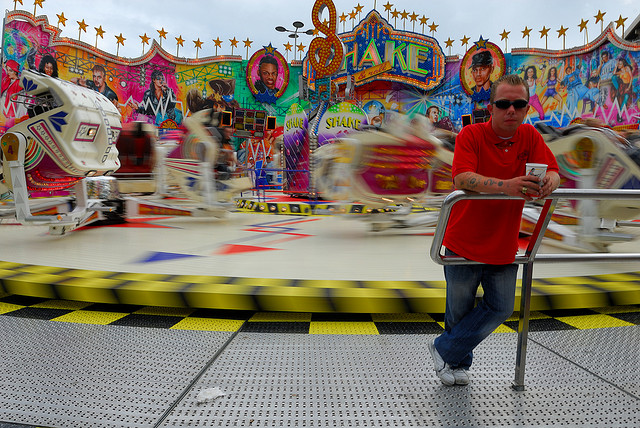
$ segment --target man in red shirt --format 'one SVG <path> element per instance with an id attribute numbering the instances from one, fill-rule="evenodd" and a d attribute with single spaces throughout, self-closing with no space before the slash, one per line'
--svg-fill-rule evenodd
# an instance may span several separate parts
<path id="1" fill-rule="evenodd" d="M 452 209 L 444 240 L 447 255 L 458 255 L 484 264 L 466 265 L 448 265 L 444 267 L 447 284 L 445 332 L 429 344 L 436 373 L 444 385 L 465 385 L 469 383 L 467 369 L 471 366 L 474 348 L 510 316 L 514 309 L 516 279 L 518 266 L 513 263 L 518 249 L 517 241 L 524 202 L 546 197 L 558 187 L 560 180 L 555 158 L 536 129 L 528 124 L 521 124 L 528 110 L 528 84 L 518 75 L 505 75 L 492 84 L 489 107 L 491 121 L 465 126 L 456 138 L 452 175 L 456 188 L 478 192 L 519 196 L 524 200 L 471 200 L 458 202 Z M 548 164 L 546 176 L 539 183 L 537 177 L 526 175 L 525 166 L 527 162 Z M 483 300 L 475 306 L 476 291 L 481 282 L 484 290 Z"/>

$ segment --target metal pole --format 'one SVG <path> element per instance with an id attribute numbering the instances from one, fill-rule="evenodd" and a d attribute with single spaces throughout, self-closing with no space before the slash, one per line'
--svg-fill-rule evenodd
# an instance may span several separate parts
<path id="1" fill-rule="evenodd" d="M 526 356 L 529 325 L 532 281 L 533 271 L 533 263 L 532 261 L 523 265 L 523 272 L 520 307 L 520 313 L 518 331 L 518 340 L 516 361 L 515 378 L 512 384 L 512 388 L 517 391 L 522 391 L 525 389 L 524 380 L 526 364 Z"/>

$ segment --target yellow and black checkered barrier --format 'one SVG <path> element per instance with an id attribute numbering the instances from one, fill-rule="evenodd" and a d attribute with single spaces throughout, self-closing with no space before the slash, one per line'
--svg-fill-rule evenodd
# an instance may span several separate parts
<path id="1" fill-rule="evenodd" d="M 229 332 L 318 334 L 327 335 L 439 334 L 444 331 L 444 315 L 436 313 L 347 313 L 272 312 L 238 311 L 185 308 L 173 308 L 137 305 L 109 304 L 50 299 L 0 294 L 0 316 L 27 318 L 57 322 L 138 327 L 162 328 L 166 329 Z M 537 311 L 530 312 L 529 326 L 532 331 L 575 330 L 622 327 L 640 325 L 640 304 L 602 308 Z M 493 332 L 495 333 L 512 333 L 518 330 L 519 316 L 516 312 Z"/>
<path id="2" fill-rule="evenodd" d="M 263 311 L 328 313 L 443 313 L 445 308 L 445 281 L 365 281 L 290 279 L 132 273 L 86 270 L 5 262 L 0 262 L 0 292 L 15 295 L 96 303 L 123 304 L 180 308 L 200 308 Z M 579 277 L 533 279 L 531 310 L 571 309 L 640 304 L 640 272 Z M 515 310 L 519 308 L 520 287 L 518 287 Z"/>
<path id="3" fill-rule="evenodd" d="M 288 202 L 278 202 L 258 201 L 250 199 L 237 199 L 236 206 L 239 211 L 267 214 L 296 215 L 308 216 L 317 215 L 351 214 L 355 215 L 364 214 L 373 214 L 387 212 L 391 209 L 374 208 L 364 204 L 352 203 L 345 204 L 335 203 Z M 436 210 L 435 208 L 430 208 L 414 205 L 412 208 L 412 213 L 417 213 Z"/>

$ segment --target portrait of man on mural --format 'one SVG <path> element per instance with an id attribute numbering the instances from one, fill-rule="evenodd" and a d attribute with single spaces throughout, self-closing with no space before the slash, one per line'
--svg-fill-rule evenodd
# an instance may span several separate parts
<path id="1" fill-rule="evenodd" d="M 259 79 L 255 81 L 255 87 L 259 93 L 274 96 L 280 90 L 276 86 L 276 81 L 278 77 L 279 69 L 278 63 L 275 57 L 271 55 L 266 55 L 259 61 L 258 74 Z"/>
<path id="2" fill-rule="evenodd" d="M 176 97 L 174 91 L 167 84 L 166 78 L 160 70 L 154 70 L 151 75 L 151 81 L 149 85 L 149 89 L 145 91 L 141 102 L 130 101 L 129 105 L 135 109 L 137 113 L 155 118 L 155 124 L 158 126 L 167 120 L 175 121 L 178 125 L 182 119 L 182 115 L 180 111 L 176 109 Z"/>
<path id="3" fill-rule="evenodd" d="M 480 51 L 472 56 L 471 71 L 475 86 L 473 90 L 472 100 L 476 102 L 480 102 L 489 100 L 491 87 L 492 83 L 491 79 L 491 75 L 494 69 L 494 61 L 490 51 Z"/>
<path id="4" fill-rule="evenodd" d="M 71 81 L 81 86 L 87 87 L 101 93 L 107 97 L 112 103 L 117 104 L 118 100 L 117 94 L 106 83 L 106 71 L 105 67 L 99 64 L 94 64 L 92 71 L 92 80 L 79 77 L 72 78 Z"/>

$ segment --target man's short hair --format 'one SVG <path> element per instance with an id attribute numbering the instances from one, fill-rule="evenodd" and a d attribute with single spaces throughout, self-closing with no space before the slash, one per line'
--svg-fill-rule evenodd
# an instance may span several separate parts
<path id="1" fill-rule="evenodd" d="M 495 96 L 497 88 L 500 84 L 504 83 L 512 86 L 516 86 L 520 85 L 524 87 L 527 94 L 529 94 L 529 87 L 525 79 L 515 74 L 510 74 L 502 76 L 492 83 L 490 94 L 490 98 L 489 103 L 492 104 L 495 100 Z"/>
<path id="2" fill-rule="evenodd" d="M 279 71 L 279 66 L 278 62 L 274 56 L 272 55 L 264 55 L 259 62 L 259 68 L 264 64 L 270 64 L 275 65 L 277 71 Z"/>
<path id="3" fill-rule="evenodd" d="M 106 75 L 106 71 L 105 67 L 100 64 L 94 64 L 93 68 L 92 69 L 93 72 L 99 71 Z"/>
<path id="4" fill-rule="evenodd" d="M 438 106 L 434 105 L 430 106 L 429 106 L 426 111 L 426 115 L 428 116 L 430 112 L 430 110 L 434 109 L 438 111 L 438 115 L 440 112 L 440 108 Z"/>

